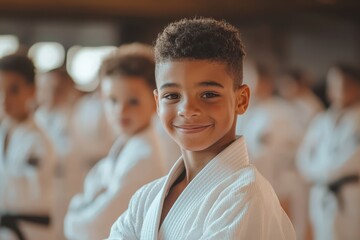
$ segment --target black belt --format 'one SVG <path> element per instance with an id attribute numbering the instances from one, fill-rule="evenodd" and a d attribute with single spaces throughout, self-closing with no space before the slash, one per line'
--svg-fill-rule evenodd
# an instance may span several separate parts
<path id="1" fill-rule="evenodd" d="M 24 221 L 45 226 L 49 226 L 51 221 L 50 217 L 47 215 L 29 215 L 21 214 L 17 215 L 11 214 L 2 214 L 4 215 L 0 215 L 1 220 L 0 223 L 0 228 L 2 227 L 7 228 L 14 232 L 16 236 L 17 236 L 19 240 L 26 240 L 25 236 L 24 235 L 19 227 L 19 221 Z"/>
<path id="2" fill-rule="evenodd" d="M 359 175 L 355 174 L 353 175 L 349 175 L 341 178 L 333 182 L 328 185 L 328 189 L 332 192 L 333 192 L 336 197 L 339 204 L 339 205 L 341 209 L 343 205 L 342 200 L 340 196 L 341 189 L 346 185 L 359 182 Z"/>

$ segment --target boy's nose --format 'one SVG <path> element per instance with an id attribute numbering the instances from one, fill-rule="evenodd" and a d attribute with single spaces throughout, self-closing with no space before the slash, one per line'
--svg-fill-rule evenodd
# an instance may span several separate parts
<path id="1" fill-rule="evenodd" d="M 180 116 L 186 118 L 190 118 L 195 117 L 200 115 L 200 110 L 197 106 L 195 102 L 187 100 L 182 103 L 184 104 L 181 104 L 178 110 L 178 116 Z"/>
<path id="2" fill-rule="evenodd" d="M 120 104 L 122 105 L 118 105 L 117 109 L 117 113 L 122 116 L 126 114 L 128 111 L 128 106 L 124 105 L 126 104 Z"/>

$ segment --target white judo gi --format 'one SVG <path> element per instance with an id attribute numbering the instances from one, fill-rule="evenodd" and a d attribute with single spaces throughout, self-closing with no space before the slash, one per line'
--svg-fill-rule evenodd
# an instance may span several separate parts
<path id="1" fill-rule="evenodd" d="M 82 183 L 82 179 L 77 181 L 71 181 L 69 177 L 70 176 L 77 174 L 73 172 L 79 172 L 79 176 L 81 173 L 77 167 L 77 161 L 78 159 L 72 152 L 74 144 L 74 138 L 72 137 L 71 124 L 74 107 L 64 108 L 54 110 L 50 110 L 40 107 L 35 113 L 35 121 L 48 137 L 50 139 L 55 151 L 55 173 L 54 196 L 55 206 L 54 225 L 57 239 L 63 239 L 63 221 L 66 211 L 69 202 L 74 193 L 80 191 Z M 73 168 L 67 167 L 72 164 Z"/>
<path id="2" fill-rule="evenodd" d="M 298 167 L 301 172 L 313 185 L 310 194 L 310 215 L 314 231 L 315 240 L 345 240 L 360 239 L 360 186 L 358 181 L 354 180 L 354 176 L 359 176 L 360 172 L 360 104 L 358 104 L 340 113 L 331 109 L 321 114 L 314 119 L 308 130 L 298 154 Z"/>
<path id="3" fill-rule="evenodd" d="M 152 126 L 151 126 L 136 135 L 125 141 L 121 137 L 116 141 L 107 158 L 102 160 L 90 171 L 85 180 L 84 192 L 75 196 L 71 202 L 65 220 L 65 234 L 69 240 L 98 240 L 107 237 L 112 224 L 122 212 L 126 210 L 131 197 L 140 187 L 166 174 L 164 160 L 160 149 L 158 137 Z"/>
<path id="4" fill-rule="evenodd" d="M 54 167 L 54 155 L 49 141 L 35 124 L 33 120 L 30 118 L 25 122 L 15 125 L 8 119 L 3 120 L 0 127 L 0 215 L 8 214 L 12 216 L 16 215 L 37 216 L 41 215 L 52 217 L 52 198 Z M 18 225 L 20 230 L 27 240 L 50 239 L 54 239 L 51 224 L 46 226 L 23 220 L 17 220 Z M 0 240 L 13 239 L 14 235 L 4 228 L 0 228 Z M 10 130 L 12 135 L 9 135 L 7 146 L 5 150 L 5 140 Z"/>
<path id="5" fill-rule="evenodd" d="M 271 97 L 260 102 L 252 104 L 244 115 L 238 117 L 236 134 L 240 135 L 244 135 L 247 141 L 249 150 L 250 162 L 256 166 L 259 171 L 272 185 L 281 202 L 286 206 L 288 205 L 288 210 L 296 231 L 298 240 L 304 240 L 306 236 L 308 224 L 307 206 L 308 196 L 307 197 L 308 188 L 305 182 L 300 175 L 295 164 L 295 158 L 300 141 L 301 141 L 304 130 L 297 120 L 297 114 L 289 104 L 283 100 L 277 97 Z"/>
<path id="6" fill-rule="evenodd" d="M 253 166 L 249 164 L 246 148 L 243 137 L 234 142 L 207 164 L 189 184 L 176 201 L 160 227 L 159 225 L 164 200 L 170 188 L 179 176 L 185 171 L 183 159 L 178 160 L 168 175 L 149 184 L 140 189 L 132 198 L 127 211 L 115 222 L 111 230 L 109 240 L 133 240 L 137 239 L 148 240 L 173 240 L 177 239 L 186 240 L 231 240 L 235 239 L 278 240 L 295 240 L 295 233 L 291 223 L 281 206 L 271 186 Z"/>

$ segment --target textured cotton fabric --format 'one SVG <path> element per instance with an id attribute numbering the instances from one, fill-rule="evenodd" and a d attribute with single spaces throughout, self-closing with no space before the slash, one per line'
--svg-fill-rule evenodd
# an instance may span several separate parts
<path id="1" fill-rule="evenodd" d="M 182 157 L 178 160 L 168 175 L 143 187 L 133 196 L 128 209 L 113 225 L 109 240 L 133 240 L 137 239 L 148 240 L 174 240 L 179 239 L 186 240 L 201 239 L 214 240 L 240 239 L 275 240 L 290 240 L 295 239 L 295 234 L 291 223 L 282 209 L 274 192 L 270 185 L 249 162 L 244 139 L 240 138 L 234 142 L 207 164 L 189 184 L 174 204 L 160 227 L 159 224 L 164 200 L 171 186 L 184 170 L 184 163 Z"/>
<path id="2" fill-rule="evenodd" d="M 5 213 L 17 215 L 25 214 L 26 215 L 49 215 L 52 217 L 53 192 L 54 154 L 50 142 L 43 134 L 30 117 L 28 120 L 20 124 L 14 124 L 8 119 L 3 120 L 0 126 L 0 215 Z M 28 240 L 38 239 L 49 239 L 53 238 L 51 227 L 46 227 L 20 221 L 20 229 Z M 0 229 L 0 239 L 7 240 L 8 238 L 2 234 Z M 5 140 L 8 135 L 8 143 L 5 149 Z"/>
<path id="3" fill-rule="evenodd" d="M 360 174 L 360 104 L 341 112 L 331 109 L 318 115 L 311 124 L 308 130 L 298 154 L 298 167 L 303 175 L 313 186 L 310 192 L 310 215 L 313 227 L 314 236 L 316 240 L 331 240 L 360 239 L 360 187 L 359 182 L 347 184 L 343 186 L 337 195 L 330 191 L 329 184 L 347 176 Z"/>

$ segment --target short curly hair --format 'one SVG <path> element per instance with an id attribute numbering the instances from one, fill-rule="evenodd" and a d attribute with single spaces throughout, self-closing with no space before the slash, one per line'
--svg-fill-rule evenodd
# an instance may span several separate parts
<path id="1" fill-rule="evenodd" d="M 156 88 L 155 77 L 155 63 L 154 59 L 153 50 L 151 46 L 146 44 L 138 43 L 133 43 L 129 44 L 125 44 L 121 46 L 115 51 L 108 56 L 102 63 L 99 72 L 100 78 L 107 76 L 115 76 L 140 77 L 144 79 L 150 87 L 154 89 Z"/>
<path id="2" fill-rule="evenodd" d="M 245 55 L 244 47 L 241 39 L 239 29 L 224 21 L 220 21 L 209 18 L 195 18 L 191 19 L 185 19 L 169 24 L 158 36 L 155 45 L 155 60 L 157 65 L 167 61 L 190 59 L 193 60 L 207 60 L 225 64 L 229 73 L 234 79 L 234 85 L 239 87 L 242 83 L 243 75 L 243 59 Z"/>
<path id="3" fill-rule="evenodd" d="M 16 54 L 12 54 L 2 57 L 4 58 L 0 58 L 0 71 L 5 72 L 13 72 L 23 76 L 27 84 L 32 85 L 36 84 L 35 83 L 35 67 L 31 59 L 30 60 L 27 56 Z"/>

